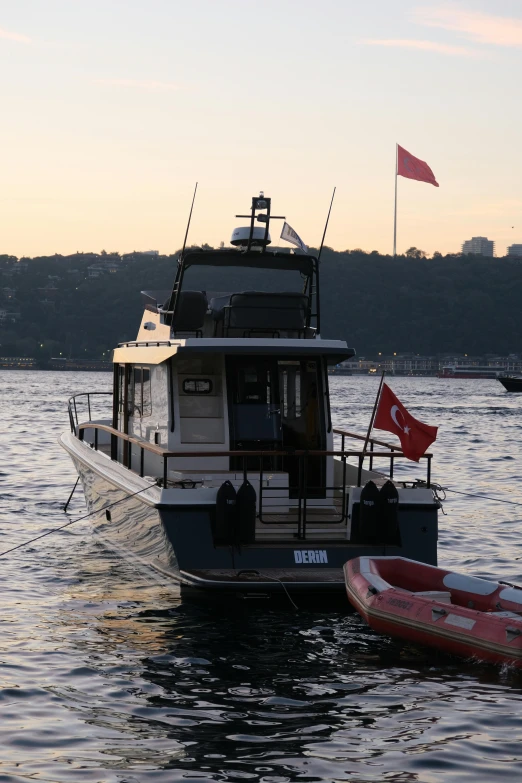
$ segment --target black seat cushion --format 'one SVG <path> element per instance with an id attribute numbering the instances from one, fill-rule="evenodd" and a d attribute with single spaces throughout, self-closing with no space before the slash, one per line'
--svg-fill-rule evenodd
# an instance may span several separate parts
<path id="1" fill-rule="evenodd" d="M 235 294 L 231 295 L 226 316 L 226 326 L 230 328 L 260 330 L 303 330 L 306 326 L 308 303 L 308 296 L 297 293 L 270 293 L 253 291 Z"/>
<path id="2" fill-rule="evenodd" d="M 176 310 L 172 326 L 173 331 L 198 331 L 202 329 L 207 308 L 207 298 L 204 292 L 187 290 L 179 292 Z"/>

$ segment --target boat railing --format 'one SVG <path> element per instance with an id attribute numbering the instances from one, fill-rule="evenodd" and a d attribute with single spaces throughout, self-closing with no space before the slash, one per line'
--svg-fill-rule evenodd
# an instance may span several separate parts
<path id="1" fill-rule="evenodd" d="M 79 415 L 88 415 L 88 419 L 92 420 L 93 416 L 92 414 L 93 410 L 98 410 L 98 404 L 92 399 L 102 396 L 108 396 L 112 397 L 113 391 L 107 391 L 105 392 L 84 392 L 71 396 L 68 401 L 68 413 L 71 430 L 75 435 L 78 431 L 79 419 Z M 110 415 L 106 418 L 112 418 L 112 410 L 110 410 Z M 107 408 L 105 408 L 104 413 L 108 413 Z"/>
<path id="2" fill-rule="evenodd" d="M 97 451 L 100 445 L 99 432 L 109 433 L 111 442 L 110 457 L 144 477 L 145 473 L 145 453 L 156 455 L 162 465 L 162 475 L 157 482 L 162 488 L 196 486 L 196 481 L 169 481 L 169 460 L 175 459 L 212 458 L 221 457 L 238 459 L 242 465 L 244 480 L 252 478 L 252 473 L 257 473 L 259 482 L 258 511 L 257 517 L 262 525 L 288 525 L 290 513 L 295 517 L 298 538 L 306 538 L 307 524 L 320 525 L 346 525 L 348 517 L 348 492 L 347 479 L 348 459 L 357 459 L 357 487 L 361 486 L 364 459 L 371 456 L 372 460 L 387 460 L 406 459 L 403 453 L 394 447 L 394 451 L 359 451 L 342 448 L 338 450 L 305 450 L 281 451 L 265 450 L 170 451 L 160 446 L 122 432 L 108 425 L 90 421 L 77 424 L 76 432 L 80 440 L 84 440 L 86 430 L 93 431 L 92 447 Z M 263 502 L 266 479 L 274 472 L 272 468 L 266 468 L 266 461 L 284 457 L 296 459 L 298 466 L 298 486 L 277 487 L 270 483 L 270 495 L 280 490 L 287 498 L 290 491 L 294 505 L 289 513 L 271 513 L 269 505 Z M 338 485 L 315 487 L 310 484 L 310 460 L 323 457 L 335 457 L 341 462 L 342 476 Z M 328 514 L 325 518 L 317 517 L 328 494 L 333 492 L 337 514 Z M 425 486 L 430 487 L 432 454 L 426 454 L 420 458 L 426 461 L 427 471 Z M 139 448 L 139 465 L 133 464 L 132 446 Z M 366 440 L 360 436 L 344 432 L 343 436 Z M 390 444 L 374 440 L 374 444 L 390 448 Z M 258 469 L 252 470 L 252 461 L 257 457 Z M 123 442 L 123 449 L 118 448 L 118 441 Z M 322 504 L 317 502 L 322 494 Z"/>
<path id="3" fill-rule="evenodd" d="M 403 456 L 400 446 L 378 439 L 366 436 L 341 429 L 333 428 L 333 434 L 341 437 L 341 450 L 345 452 L 345 447 L 346 439 L 351 439 L 359 441 L 367 441 L 365 455 L 369 460 L 369 470 L 372 471 L 374 467 L 375 446 L 385 447 L 390 450 L 389 477 L 392 480 L 394 476 L 394 464 L 396 456 Z M 429 487 L 431 475 L 431 455 L 424 455 L 427 459 L 427 481 Z M 360 486 L 364 460 L 364 456 L 359 465 L 358 486 Z"/>

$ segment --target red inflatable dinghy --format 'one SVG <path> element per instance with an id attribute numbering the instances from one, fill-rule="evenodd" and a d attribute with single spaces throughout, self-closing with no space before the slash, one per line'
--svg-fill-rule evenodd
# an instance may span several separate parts
<path id="1" fill-rule="evenodd" d="M 361 557 L 350 560 L 344 566 L 347 594 L 351 603 L 374 630 L 425 645 L 432 646 L 453 654 L 522 667 L 522 589 L 515 586 L 453 572 L 404 558 L 390 556 L 386 557 Z"/>

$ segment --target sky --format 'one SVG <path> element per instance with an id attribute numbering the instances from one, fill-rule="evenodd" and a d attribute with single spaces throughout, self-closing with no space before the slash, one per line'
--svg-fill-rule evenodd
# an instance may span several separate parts
<path id="1" fill-rule="evenodd" d="M 123 252 L 153 249 L 170 254 L 182 245 L 194 184 L 199 185 L 188 243 L 225 244 L 259 190 L 272 197 L 273 213 L 283 215 L 308 245 L 319 245 L 333 187 L 337 188 L 326 244 L 337 249 L 392 250 L 396 142 L 430 165 L 441 187 L 398 178 L 398 253 L 414 246 L 429 252 L 458 252 L 463 241 L 479 234 L 495 240 L 498 256 L 513 242 L 522 243 L 522 149 L 521 132 L 522 0 L 456 0 L 452 2 L 389 0 L 146 0 L 0 0 L 0 173 L 0 252 L 23 256 L 107 250 Z M 277 241 L 280 228 L 274 223 L 272 234 Z"/>

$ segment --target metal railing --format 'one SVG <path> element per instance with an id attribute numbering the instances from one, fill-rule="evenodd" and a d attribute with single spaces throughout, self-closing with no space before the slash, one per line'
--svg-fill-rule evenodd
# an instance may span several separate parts
<path id="1" fill-rule="evenodd" d="M 76 425 L 75 433 L 82 441 L 86 430 L 94 430 L 93 448 L 98 451 L 100 431 L 109 433 L 111 438 L 110 458 L 144 477 L 145 463 L 145 451 L 157 457 L 162 469 L 159 485 L 165 488 L 175 485 L 181 487 L 188 482 L 169 480 L 169 459 L 213 458 L 220 457 L 241 459 L 244 481 L 253 472 L 246 462 L 252 458 L 259 458 L 259 509 L 257 517 L 262 525 L 289 525 L 289 515 L 296 516 L 297 538 L 306 538 L 307 524 L 322 525 L 346 525 L 348 514 L 346 472 L 349 458 L 357 459 L 358 475 L 357 487 L 361 485 L 364 458 L 369 458 L 373 467 L 373 460 L 389 460 L 392 467 L 395 459 L 405 459 L 404 454 L 394 446 L 374 439 L 373 444 L 385 446 L 390 451 L 365 451 L 347 450 L 343 447 L 347 437 L 365 440 L 362 436 L 340 430 L 333 431 L 342 436 L 342 450 L 248 451 L 169 451 L 160 446 L 124 433 L 110 426 L 94 422 L 85 422 Z M 266 459 L 283 458 L 298 460 L 298 486 L 277 487 L 270 484 L 270 492 L 279 491 L 291 494 L 294 507 L 283 513 L 272 512 L 272 520 L 263 505 L 263 493 L 268 487 L 262 487 L 267 474 L 274 472 L 272 468 L 266 469 L 263 464 Z M 342 480 L 339 485 L 314 487 L 308 483 L 310 459 L 336 456 L 342 464 Z M 326 519 L 310 518 L 311 506 L 315 511 L 322 506 L 313 506 L 314 492 L 321 492 L 321 500 L 327 498 L 328 492 L 338 494 L 331 499 L 337 498 L 340 508 L 338 518 L 331 515 Z M 431 464 L 432 454 L 425 454 L 421 458 L 427 461 L 427 477 L 425 486 L 430 488 Z M 132 445 L 139 449 L 139 467 L 133 465 Z M 117 441 L 127 444 L 121 451 L 121 460 Z M 284 517 L 278 520 L 274 516 Z"/>
<path id="2" fill-rule="evenodd" d="M 78 410 L 87 412 L 90 421 L 92 418 L 92 409 L 91 398 L 101 396 L 111 396 L 112 398 L 113 393 L 111 390 L 106 392 L 84 392 L 71 396 L 68 401 L 68 412 L 71 431 L 76 434 L 79 423 Z M 110 417 L 112 420 L 112 408 L 111 406 L 109 419 Z"/>
<path id="3" fill-rule="evenodd" d="M 362 474 L 364 460 L 367 455 L 369 462 L 369 470 L 373 471 L 374 468 L 375 446 L 381 446 L 389 449 L 389 477 L 391 481 L 394 476 L 394 467 L 395 459 L 401 457 L 406 459 L 400 447 L 396 444 L 391 444 L 382 440 L 369 437 L 368 443 L 369 451 L 360 453 L 358 472 L 358 482 L 357 486 L 361 486 Z M 334 428 L 332 433 L 341 437 L 341 450 L 345 451 L 345 441 L 348 438 L 360 441 L 366 441 L 366 436 L 336 428 Z M 426 486 L 429 488 L 431 484 L 431 475 L 432 453 L 426 453 L 420 459 L 425 459 L 427 463 L 426 478 Z"/>

